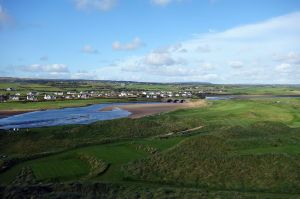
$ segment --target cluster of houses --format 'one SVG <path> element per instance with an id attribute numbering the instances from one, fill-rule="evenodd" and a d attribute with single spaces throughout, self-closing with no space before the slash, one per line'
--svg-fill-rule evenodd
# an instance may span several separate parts
<path id="1" fill-rule="evenodd" d="M 168 91 L 83 91 L 79 92 L 73 91 L 61 92 L 63 91 L 57 92 L 43 92 L 41 93 L 36 91 L 32 91 L 25 94 L 23 94 L 16 92 L 14 94 L 7 96 L 7 100 L 3 100 L 1 101 L 8 101 L 8 100 L 15 101 L 41 101 L 46 100 L 69 99 L 79 99 L 98 98 L 96 97 L 103 98 L 144 98 L 154 99 L 173 98 L 191 98 L 196 94 L 189 91 L 180 91 L 176 92 Z M 12 88 L 7 88 L 6 91 L 16 91 Z M 3 94 L 2 97 L 4 99 Z M 0 99 L 1 100 L 1 95 Z"/>
<path id="2" fill-rule="evenodd" d="M 160 98 L 176 98 L 176 97 L 191 98 L 193 96 L 191 92 L 186 91 L 180 92 L 163 91 L 156 91 L 158 92 L 152 91 L 145 91 L 141 93 L 141 97 L 151 98 L 155 99 Z"/>

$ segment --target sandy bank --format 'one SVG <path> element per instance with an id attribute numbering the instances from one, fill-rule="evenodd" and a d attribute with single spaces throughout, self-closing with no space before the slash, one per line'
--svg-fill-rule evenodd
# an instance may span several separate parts
<path id="1" fill-rule="evenodd" d="M 34 111 L 37 111 L 33 109 L 31 110 L 8 110 L 0 111 L 0 118 L 3 118 L 15 115 L 26 113 Z"/>
<path id="2" fill-rule="evenodd" d="M 132 113 L 129 117 L 132 118 L 138 118 L 150 115 L 159 114 L 157 113 L 167 112 L 179 109 L 186 108 L 190 108 L 201 107 L 206 105 L 206 102 L 203 100 L 198 100 L 196 101 L 184 103 L 168 103 L 140 104 L 130 104 L 113 106 L 109 106 L 102 109 L 99 111 L 110 111 L 114 109 L 119 108 L 125 110 L 126 110 Z"/>

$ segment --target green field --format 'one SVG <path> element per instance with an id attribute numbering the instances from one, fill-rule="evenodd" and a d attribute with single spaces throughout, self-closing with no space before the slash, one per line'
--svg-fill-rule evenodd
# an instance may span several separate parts
<path id="1" fill-rule="evenodd" d="M 248 86 L 226 86 L 226 92 L 233 94 L 243 94 L 262 95 L 300 95 L 300 88 L 296 86 L 295 87 L 285 86 L 282 85 L 282 86 L 275 85 L 275 86 L 268 85 L 264 86 L 255 86 L 252 85 Z"/>
<path id="2" fill-rule="evenodd" d="M 125 99 L 103 99 L 96 98 L 92 99 L 86 99 L 66 100 L 47 101 L 37 102 L 10 102 L 0 103 L 0 111 L 20 111 L 33 110 L 52 109 L 56 109 L 70 107 L 74 107 L 85 106 L 93 104 L 105 103 L 122 102 L 133 102 L 148 101 L 145 99 L 135 98 L 129 99 L 131 98 Z"/>
<path id="3" fill-rule="evenodd" d="M 21 168 L 30 166 L 33 170 L 38 180 L 44 181 L 59 180 L 72 180 L 83 177 L 89 173 L 89 165 L 84 161 L 80 159 L 79 154 L 86 154 L 105 161 L 111 164 L 111 166 L 105 174 L 101 176 L 97 176 L 93 179 L 88 179 L 91 180 L 120 181 L 123 179 L 121 171 L 121 166 L 129 161 L 141 158 L 151 154 L 151 151 L 147 151 L 147 148 L 152 148 L 158 151 L 164 150 L 178 143 L 183 138 L 172 138 L 167 140 L 149 139 L 121 142 L 113 144 L 109 144 L 99 145 L 72 150 L 64 153 L 21 163 L 2 175 L 0 182 L 3 183 L 8 183 L 13 181 L 15 174 L 20 172 Z"/>
<path id="4" fill-rule="evenodd" d="M 121 198 L 125 195 L 135 197 L 138 193 L 146 198 L 150 194 L 159 194 L 159 197 L 182 198 L 186 197 L 195 198 L 259 198 L 299 198 L 300 181 L 300 99 L 284 98 L 260 99 L 210 101 L 207 107 L 192 109 L 179 110 L 163 114 L 136 119 L 121 119 L 109 121 L 103 121 L 88 125 L 74 125 L 33 129 L 16 134 L 0 133 L 0 153 L 7 156 L 6 160 L 19 160 L 7 170 L 0 173 L 0 181 L 3 185 L 25 181 L 24 187 L 33 177 L 35 182 L 44 183 L 72 182 L 77 181 L 90 190 L 97 183 L 103 183 L 108 191 L 108 196 Z M 173 132 L 179 132 L 203 125 L 203 127 L 188 134 L 178 134 L 164 139 L 156 137 Z M 73 190 L 69 185 L 65 184 L 65 190 Z M 104 165 L 102 169 L 97 169 L 97 165 Z M 6 163 L 2 159 L 2 165 Z"/>

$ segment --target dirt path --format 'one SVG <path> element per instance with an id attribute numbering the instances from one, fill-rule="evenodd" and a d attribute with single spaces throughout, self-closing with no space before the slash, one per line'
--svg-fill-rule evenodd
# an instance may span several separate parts
<path id="1" fill-rule="evenodd" d="M 177 132 L 173 132 L 166 134 L 155 136 L 157 138 L 167 138 L 172 136 L 185 135 L 186 135 L 192 132 L 200 129 L 204 127 L 205 126 L 200 126 L 193 128 L 182 131 Z"/>

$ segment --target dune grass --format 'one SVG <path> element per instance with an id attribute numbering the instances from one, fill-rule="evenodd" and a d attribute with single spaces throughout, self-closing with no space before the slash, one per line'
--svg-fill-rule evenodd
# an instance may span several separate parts
<path id="1" fill-rule="evenodd" d="M 296 129 L 298 137 L 295 137 L 295 130 L 288 127 L 280 135 L 281 129 L 277 132 L 270 132 L 268 128 L 265 128 L 261 125 L 256 127 L 252 126 L 241 128 L 232 134 L 230 129 L 224 132 L 222 128 L 214 131 L 213 135 L 200 135 L 192 139 L 188 139 L 175 147 L 162 153 L 156 154 L 145 159 L 135 161 L 123 167 L 127 179 L 134 180 L 190 186 L 196 186 L 204 188 L 213 189 L 248 191 L 261 191 L 293 193 L 299 193 L 300 187 L 300 129 Z M 251 140 L 256 137 L 267 140 L 259 147 L 252 144 Z M 245 143 L 248 149 L 232 143 L 239 143 L 239 138 Z M 279 142 L 274 144 L 271 140 L 279 140 Z M 268 145 L 274 145 L 272 148 Z"/>
<path id="2" fill-rule="evenodd" d="M 0 174 L 0 183 L 5 184 L 10 183 L 23 168 L 31 168 L 38 181 L 42 182 L 91 181 L 110 183 L 133 184 L 137 183 L 145 187 L 149 184 L 160 185 L 167 185 L 173 187 L 192 187 L 211 191 L 219 190 L 236 191 L 244 193 L 251 192 L 281 194 L 300 194 L 300 111 L 300 99 L 281 99 L 228 100 L 211 102 L 208 107 L 180 110 L 154 116 L 137 119 L 121 119 L 109 121 L 103 121 L 88 125 L 72 125 L 68 126 L 32 129 L 18 134 L 0 133 L 0 152 L 11 157 L 31 155 L 37 153 L 53 151 L 63 151 L 55 155 L 50 155 L 32 160 L 21 162 L 8 170 Z M 79 157 L 83 154 L 95 161 L 103 161 L 110 165 L 107 170 L 99 175 L 87 178 L 93 168 L 89 162 Z M 204 127 L 194 132 L 192 137 L 188 135 L 163 139 L 153 138 L 159 135 L 182 131 L 202 125 Z"/>
<path id="3" fill-rule="evenodd" d="M 142 149 L 144 147 L 151 147 L 157 149 L 157 151 L 162 151 L 175 145 L 184 138 L 179 137 L 175 137 L 166 140 L 154 139 L 141 139 L 110 144 L 98 145 L 89 147 L 85 147 L 69 151 L 59 154 L 24 162 L 1 174 L 0 175 L 0 183 L 8 183 L 12 182 L 16 174 L 20 172 L 22 168 L 29 167 L 32 169 L 38 181 L 65 181 L 69 180 L 82 179 L 90 173 L 91 167 L 88 162 L 81 158 L 82 154 L 100 160 L 104 161 L 110 165 L 107 171 L 103 175 L 95 176 L 93 180 L 100 180 L 114 182 L 122 181 L 123 177 L 121 170 L 121 166 L 132 160 L 143 158 L 151 154 L 151 152 Z"/>

